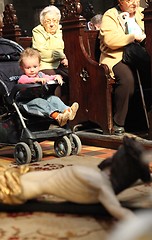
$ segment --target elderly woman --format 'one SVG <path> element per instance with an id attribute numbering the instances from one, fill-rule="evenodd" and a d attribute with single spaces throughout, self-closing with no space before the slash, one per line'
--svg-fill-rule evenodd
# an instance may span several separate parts
<path id="1" fill-rule="evenodd" d="M 64 52 L 64 43 L 62 37 L 61 25 L 59 23 L 61 18 L 61 14 L 59 9 L 56 7 L 51 5 L 46 7 L 41 11 L 40 16 L 40 24 L 33 29 L 32 34 L 32 47 L 40 52 L 41 56 L 41 63 L 40 70 L 46 74 L 51 75 L 55 74 L 59 74 L 62 76 L 66 86 L 66 90 L 67 90 L 68 78 L 68 61 Z M 63 91 L 65 92 L 65 88 Z"/>
<path id="2" fill-rule="evenodd" d="M 129 101 L 132 96 L 134 92 L 135 82 L 135 70 L 128 65 L 123 62 L 122 59 L 124 48 L 127 45 L 134 42 L 138 42 L 141 43 L 145 39 L 143 15 L 143 8 L 139 6 L 141 0 L 118 0 L 118 5 L 106 11 L 103 15 L 100 30 L 100 50 L 101 48 L 100 64 L 107 64 L 113 77 L 114 75 L 117 82 L 114 93 L 114 114 L 113 118 L 114 124 L 113 130 L 114 134 L 119 135 L 123 134 L 125 130 L 124 127 L 127 114 Z M 147 75 L 150 74 L 150 67 L 147 72 Z M 140 71 L 144 65 L 141 63 Z"/>

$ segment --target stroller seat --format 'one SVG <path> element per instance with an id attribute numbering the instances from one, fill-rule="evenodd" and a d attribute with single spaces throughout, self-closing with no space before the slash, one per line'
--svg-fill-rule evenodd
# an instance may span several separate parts
<path id="1" fill-rule="evenodd" d="M 58 157 L 62 157 L 67 156 L 71 154 L 79 154 L 81 150 L 81 142 L 78 136 L 71 131 L 68 123 L 64 128 L 59 127 L 56 122 L 52 119 L 45 116 L 38 116 L 30 114 L 23 109 L 22 104 L 25 101 L 31 100 L 36 97 L 44 97 L 53 93 L 57 85 L 56 84 L 50 85 L 32 84 L 17 84 L 17 82 L 22 73 L 18 63 L 18 61 L 20 54 L 24 49 L 16 43 L 12 41 L 5 39 L 0 40 L 0 97 L 1 101 L 0 106 L 0 145 L 14 145 L 14 157 L 17 164 L 24 164 L 41 160 L 43 156 L 42 148 L 41 147 L 40 142 L 47 140 L 54 141 L 54 148 L 55 152 Z M 9 50 L 5 51 L 5 54 L 15 56 L 15 58 L 11 57 L 2 57 L 2 51 L 9 46 Z M 56 124 L 56 127 L 50 128 L 50 124 Z"/>

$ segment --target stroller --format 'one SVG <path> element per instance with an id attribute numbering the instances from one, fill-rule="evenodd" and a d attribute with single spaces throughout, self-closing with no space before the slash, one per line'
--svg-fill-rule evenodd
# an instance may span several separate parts
<path id="1" fill-rule="evenodd" d="M 23 50 L 23 48 L 15 42 L 4 38 L 0 38 L 0 143 L 1 147 L 11 145 L 15 146 L 14 153 L 14 157 L 17 164 L 24 164 L 32 162 L 36 162 L 41 160 L 43 156 L 42 150 L 40 142 L 47 140 L 54 141 L 54 151 L 58 157 L 63 157 L 75 154 L 79 154 L 81 150 L 81 142 L 78 136 L 72 132 L 70 128 L 68 122 L 65 127 L 60 128 L 56 121 L 52 119 L 45 116 L 37 116 L 33 114 L 30 114 L 23 110 L 21 101 L 30 100 L 36 97 L 44 97 L 53 94 L 57 85 L 56 83 L 50 85 L 34 84 L 17 84 L 17 82 L 22 73 L 18 63 L 18 61 L 20 54 Z M 49 126 L 53 126 L 52 128 Z"/>

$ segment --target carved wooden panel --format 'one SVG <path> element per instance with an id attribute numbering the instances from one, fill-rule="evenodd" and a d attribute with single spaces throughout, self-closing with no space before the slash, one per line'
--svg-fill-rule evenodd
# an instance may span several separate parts
<path id="1" fill-rule="evenodd" d="M 62 6 L 61 13 L 62 11 L 62 20 L 66 19 L 64 18 L 68 19 L 72 19 L 72 20 L 76 18 L 80 18 L 79 17 L 82 11 L 82 6 L 79 0 L 74 0 L 76 1 L 70 0 L 66 0 L 62 1 L 65 3 Z"/>
<path id="2" fill-rule="evenodd" d="M 21 37 L 21 30 L 18 24 L 18 20 L 16 14 L 16 10 L 14 8 L 13 4 L 7 4 L 5 7 L 5 9 L 3 13 L 3 19 L 2 36 L 4 37 L 12 40 L 17 41 L 17 39 L 20 35 Z"/>

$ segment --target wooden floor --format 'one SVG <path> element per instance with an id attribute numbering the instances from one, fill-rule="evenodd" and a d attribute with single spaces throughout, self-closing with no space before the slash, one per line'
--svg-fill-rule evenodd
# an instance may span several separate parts
<path id="1" fill-rule="evenodd" d="M 127 133 L 121 136 L 111 135 L 104 135 L 100 129 L 96 128 L 88 129 L 74 132 L 80 137 L 82 144 L 82 148 L 81 155 L 88 155 L 96 157 L 101 157 L 102 159 L 108 157 L 115 152 L 123 141 L 123 137 L 126 135 L 130 137 L 133 137 L 139 140 L 147 149 L 151 149 L 152 147 L 152 140 L 148 140 L 148 135 L 144 134 L 143 135 L 139 135 Z M 43 152 L 43 160 L 47 160 L 51 159 L 56 158 L 54 150 L 54 142 L 46 141 L 45 141 L 41 143 L 41 144 Z M 14 161 L 13 150 L 14 152 L 14 147 L 10 146 L 5 146 L 7 147 L 1 147 L 0 150 L 0 162 L 4 162 L 9 163 Z"/>
<path id="2" fill-rule="evenodd" d="M 82 145 L 82 150 L 80 154 L 78 155 L 83 156 L 91 156 L 97 158 L 103 159 L 111 156 L 115 151 L 116 150 L 102 147 L 100 147 L 86 145 Z M 15 163 L 14 162 L 14 158 L 13 154 L 14 152 L 14 148 L 15 147 L 11 146 L 0 147 L 0 163 L 9 164 Z M 46 141 L 45 141 L 40 144 L 42 148 L 43 154 L 43 161 L 45 160 L 49 160 L 53 159 L 58 158 L 55 154 L 54 149 L 54 142 Z"/>

